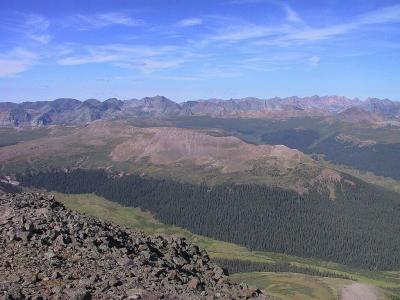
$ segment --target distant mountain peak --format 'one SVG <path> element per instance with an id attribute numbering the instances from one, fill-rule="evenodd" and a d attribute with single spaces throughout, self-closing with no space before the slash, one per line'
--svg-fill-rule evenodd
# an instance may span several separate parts
<path id="1" fill-rule="evenodd" d="M 147 97 L 142 98 L 142 100 L 147 101 L 151 101 L 168 102 L 173 102 L 173 101 L 164 96 L 159 95 L 155 95 L 157 96 Z"/>
<path id="2" fill-rule="evenodd" d="M 364 101 L 335 95 L 302 97 L 294 96 L 283 98 L 276 97 L 263 99 L 254 97 L 249 97 L 225 100 L 215 98 L 204 100 L 195 100 L 184 102 L 179 104 L 162 95 L 141 98 L 122 101 L 116 98 L 110 98 L 102 102 L 96 99 L 88 99 L 84 101 L 68 98 L 60 98 L 53 101 L 24 102 L 19 104 L 6 102 L 0 103 L 0 126 L 18 127 L 25 126 L 35 126 L 39 124 L 73 124 L 86 123 L 98 119 L 120 119 L 129 117 L 198 116 L 226 117 L 267 118 L 282 118 L 320 116 L 334 116 L 352 108 L 361 108 L 349 110 L 338 117 L 351 122 L 350 113 L 355 120 L 370 119 L 372 123 L 381 120 L 400 120 L 400 102 L 396 102 L 386 99 L 368 98 Z M 367 116 L 367 111 L 372 115 Z"/>

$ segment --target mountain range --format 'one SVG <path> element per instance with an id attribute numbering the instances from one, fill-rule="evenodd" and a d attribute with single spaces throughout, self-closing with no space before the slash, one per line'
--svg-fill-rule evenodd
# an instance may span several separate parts
<path id="1" fill-rule="evenodd" d="M 157 224 L 229 244 L 223 265 L 239 267 L 240 276 L 266 276 L 264 272 L 276 271 L 278 266 L 260 265 L 260 252 L 276 255 L 294 255 L 297 259 L 319 259 L 324 266 L 339 263 L 373 276 L 392 274 L 399 268 L 400 230 L 398 193 L 400 189 L 400 162 L 397 158 L 400 151 L 400 103 L 384 99 L 352 99 L 337 96 L 276 98 L 268 99 L 249 98 L 225 100 L 213 99 L 176 103 L 162 96 L 120 100 L 114 98 L 101 101 L 94 99 L 83 101 L 72 99 L 18 103 L 0 102 L 0 189 L 9 192 L 43 189 L 82 198 L 79 207 L 88 203 L 88 197 L 101 197 L 119 204 L 124 213 L 113 219 L 125 222 L 127 206 L 153 218 Z M 258 260 L 249 264 L 243 254 L 231 256 L 232 247 L 248 247 Z M 385 288 L 386 295 L 399 295 L 400 283 L 395 282 L 389 289 L 385 282 L 373 284 Z M 358 280 L 358 275 L 344 276 L 342 272 L 329 271 L 332 280 Z M 300 270 L 280 263 L 279 270 L 292 276 Z M 104 212 L 101 203 L 85 212 L 95 211 L 108 216 L 110 212 Z M 326 280 L 325 275 L 303 268 L 307 273 Z M 337 299 L 323 295 L 316 299 Z"/>
<path id="2" fill-rule="evenodd" d="M 83 101 L 67 98 L 62 98 L 51 101 L 25 102 L 20 103 L 0 102 L 0 127 L 33 127 L 44 126 L 53 124 L 68 125 L 84 124 L 99 119 L 123 119 L 137 117 L 203 116 L 220 117 L 268 118 L 283 119 L 290 117 L 319 116 L 327 117 L 327 121 L 338 119 L 339 121 L 352 122 L 383 123 L 397 124 L 400 120 L 400 102 L 384 99 L 369 98 L 364 101 L 356 98 L 352 99 L 340 96 L 322 96 L 277 98 L 263 99 L 248 97 L 248 98 L 224 100 L 220 99 L 215 99 L 188 101 L 181 103 L 177 103 L 163 96 L 155 96 L 140 99 L 122 100 L 112 98 L 102 101 L 95 99 L 90 99 Z"/>

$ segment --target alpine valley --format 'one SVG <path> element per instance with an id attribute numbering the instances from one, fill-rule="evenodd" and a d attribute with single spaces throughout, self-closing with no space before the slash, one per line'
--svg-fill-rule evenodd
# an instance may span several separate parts
<path id="1" fill-rule="evenodd" d="M 195 100 L 178 103 L 162 96 L 122 100 L 113 98 L 103 101 L 92 99 L 82 101 L 64 98 L 48 101 L 13 103 L 0 101 L 0 189 L 4 193 L 24 192 L 34 199 L 37 191 L 54 193 L 57 199 L 70 209 L 151 234 L 180 235 L 206 250 L 213 261 L 226 269 L 234 281 L 257 286 L 270 299 L 399 299 L 400 285 L 400 102 L 371 98 L 363 100 L 336 96 L 322 96 L 261 99 L 256 98 Z"/>

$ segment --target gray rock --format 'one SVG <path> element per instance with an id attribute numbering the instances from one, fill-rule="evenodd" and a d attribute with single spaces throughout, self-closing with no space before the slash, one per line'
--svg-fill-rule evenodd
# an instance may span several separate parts
<path id="1" fill-rule="evenodd" d="M 6 299 L 71 299 L 80 300 L 93 298 L 98 299 L 209 299 L 244 299 L 248 298 L 267 299 L 259 290 L 231 282 L 220 267 L 211 262 L 206 252 L 183 238 L 163 236 L 147 236 L 142 233 L 126 229 L 68 210 L 51 196 L 31 193 L 5 194 L 0 198 L 0 290 L 0 295 L 6 295 Z"/>
<path id="2" fill-rule="evenodd" d="M 194 278 L 190 280 L 188 284 L 188 287 L 191 289 L 197 289 L 200 285 L 200 281 L 196 278 Z"/>
<path id="3" fill-rule="evenodd" d="M 88 300 L 92 298 L 89 291 L 85 289 L 70 289 L 66 291 L 65 290 L 66 295 L 72 300 Z"/>

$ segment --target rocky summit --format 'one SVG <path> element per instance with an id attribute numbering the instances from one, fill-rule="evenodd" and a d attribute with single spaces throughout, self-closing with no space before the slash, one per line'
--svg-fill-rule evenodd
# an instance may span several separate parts
<path id="1" fill-rule="evenodd" d="M 0 195 L 0 299 L 7 299 L 268 299 L 258 289 L 231 282 L 224 270 L 210 261 L 208 254 L 184 238 L 169 236 L 149 236 L 71 211 L 55 200 L 52 195 L 32 193 L 9 194 Z"/>

